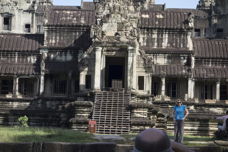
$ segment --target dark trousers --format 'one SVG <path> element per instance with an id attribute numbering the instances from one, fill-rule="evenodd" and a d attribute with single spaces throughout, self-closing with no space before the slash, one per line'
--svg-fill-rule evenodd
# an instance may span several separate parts
<path id="1" fill-rule="evenodd" d="M 175 120 L 174 131 L 175 131 L 174 134 L 174 138 L 176 142 L 181 143 L 183 142 L 184 126 L 184 120 Z"/>

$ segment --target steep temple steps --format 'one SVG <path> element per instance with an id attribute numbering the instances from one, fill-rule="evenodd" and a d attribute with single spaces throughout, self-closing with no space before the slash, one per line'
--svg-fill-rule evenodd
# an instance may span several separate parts
<path id="1" fill-rule="evenodd" d="M 102 92 L 97 92 L 95 95 L 95 103 L 93 113 L 93 120 L 96 120 L 97 124 L 97 133 L 104 134 L 124 134 L 129 132 L 130 130 L 130 112 L 127 108 L 131 97 L 130 93 L 123 91 L 100 91 Z"/>

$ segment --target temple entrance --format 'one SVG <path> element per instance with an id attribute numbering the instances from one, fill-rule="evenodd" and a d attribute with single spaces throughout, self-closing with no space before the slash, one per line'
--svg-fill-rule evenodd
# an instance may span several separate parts
<path id="1" fill-rule="evenodd" d="M 105 87 L 108 88 L 112 88 L 119 89 L 124 88 L 125 80 L 125 58 L 123 57 L 106 57 L 106 61 L 105 76 Z"/>

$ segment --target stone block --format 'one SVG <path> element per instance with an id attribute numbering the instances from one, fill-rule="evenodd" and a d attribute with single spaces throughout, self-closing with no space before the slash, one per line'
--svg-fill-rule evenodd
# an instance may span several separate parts
<path id="1" fill-rule="evenodd" d="M 83 152 L 115 152 L 116 144 L 112 143 L 95 143 L 83 144 L 65 143 L 44 143 L 43 146 L 43 151 L 41 152 L 80 152 L 78 151 Z"/>
<path id="2" fill-rule="evenodd" d="M 228 104 L 228 100 L 225 100 L 225 104 Z"/>
<path id="3" fill-rule="evenodd" d="M 204 101 L 206 102 L 205 103 L 211 104 L 215 104 L 216 102 L 216 100 L 212 99 L 208 99 Z"/>
<path id="4" fill-rule="evenodd" d="M 33 143 L 0 143 L 0 152 L 33 152 Z"/>

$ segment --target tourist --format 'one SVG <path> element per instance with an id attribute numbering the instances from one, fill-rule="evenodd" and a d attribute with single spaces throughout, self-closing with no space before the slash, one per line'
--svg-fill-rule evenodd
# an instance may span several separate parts
<path id="1" fill-rule="evenodd" d="M 177 99 L 176 104 L 173 109 L 174 111 L 174 138 L 176 142 L 181 143 L 183 142 L 184 126 L 184 121 L 188 115 L 189 114 L 188 110 L 185 105 L 182 105 L 182 103 L 179 99 L 178 101 Z"/>
<path id="2" fill-rule="evenodd" d="M 194 152 L 190 150 L 185 146 L 183 145 L 182 144 L 171 141 L 165 132 L 154 128 L 150 128 L 152 129 L 146 129 L 136 136 L 135 140 L 135 144 L 133 152 Z"/>

